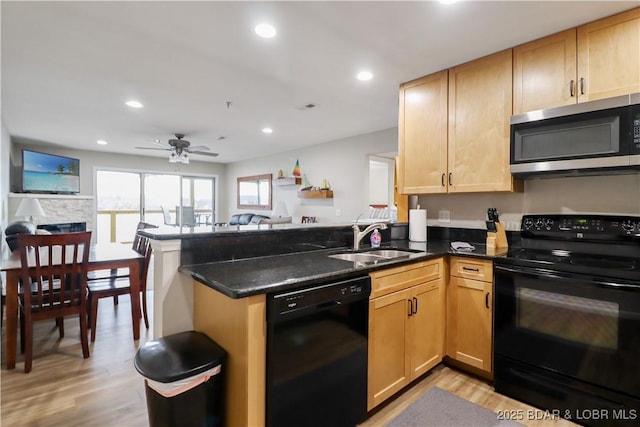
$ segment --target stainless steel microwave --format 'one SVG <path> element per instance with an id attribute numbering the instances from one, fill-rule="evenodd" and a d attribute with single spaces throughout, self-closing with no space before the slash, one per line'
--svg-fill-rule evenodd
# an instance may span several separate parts
<path id="1" fill-rule="evenodd" d="M 620 173 L 640 171 L 640 93 L 514 115 L 511 119 L 511 147 L 510 170 L 513 175 L 524 177 L 536 175 L 545 176 Z"/>

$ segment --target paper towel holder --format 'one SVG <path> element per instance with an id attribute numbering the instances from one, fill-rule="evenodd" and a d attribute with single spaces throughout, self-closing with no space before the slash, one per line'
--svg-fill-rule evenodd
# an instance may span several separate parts
<path id="1" fill-rule="evenodd" d="M 409 209 L 409 240 L 415 242 L 427 242 L 427 214 L 425 209 L 419 209 L 419 204 L 417 209 Z"/>

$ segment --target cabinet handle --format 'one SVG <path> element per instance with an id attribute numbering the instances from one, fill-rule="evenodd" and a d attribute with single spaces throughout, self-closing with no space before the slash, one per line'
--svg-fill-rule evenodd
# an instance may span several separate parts
<path id="1" fill-rule="evenodd" d="M 575 81 L 572 79 L 570 82 L 570 97 L 574 97 L 575 95 Z"/>
<path id="2" fill-rule="evenodd" d="M 417 314 L 418 310 L 418 301 L 416 297 L 413 297 L 413 300 L 415 304 L 415 311 L 413 311 L 413 314 Z"/>
<path id="3" fill-rule="evenodd" d="M 448 182 L 451 187 L 452 185 L 452 175 L 451 171 L 448 175 Z"/>
<path id="4" fill-rule="evenodd" d="M 408 315 L 410 318 L 413 314 L 413 303 L 411 299 L 409 299 L 408 301 L 407 299 L 408 305 Z"/>
<path id="5" fill-rule="evenodd" d="M 489 297 L 490 293 L 488 291 L 485 296 L 485 305 L 488 310 L 489 308 Z"/>
<path id="6" fill-rule="evenodd" d="M 444 187 L 445 185 L 445 173 L 442 173 L 441 180 L 441 186 Z"/>
<path id="7" fill-rule="evenodd" d="M 584 79 L 582 76 L 580 79 L 580 94 L 583 95 L 584 95 Z"/>
<path id="8" fill-rule="evenodd" d="M 480 270 L 477 268 L 464 267 L 463 265 L 462 269 L 465 271 L 470 271 L 474 272 L 479 273 Z"/>

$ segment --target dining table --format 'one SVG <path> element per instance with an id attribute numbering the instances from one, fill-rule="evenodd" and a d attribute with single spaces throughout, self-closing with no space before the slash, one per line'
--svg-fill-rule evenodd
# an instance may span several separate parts
<path id="1" fill-rule="evenodd" d="M 111 270 L 123 268 L 129 269 L 129 275 L 131 291 L 131 309 L 133 333 L 134 340 L 138 340 L 140 336 L 140 292 L 141 288 L 140 277 L 140 271 L 145 257 L 132 249 L 130 245 L 118 243 L 100 243 L 91 245 L 88 263 L 88 271 L 105 270 Z M 5 355 L 6 369 L 15 369 L 17 344 L 18 305 L 19 285 L 21 274 L 21 263 L 19 250 L 15 250 L 1 266 L 0 271 L 6 272 L 6 318 Z M 61 263 L 61 260 L 51 260 L 55 263 Z"/>

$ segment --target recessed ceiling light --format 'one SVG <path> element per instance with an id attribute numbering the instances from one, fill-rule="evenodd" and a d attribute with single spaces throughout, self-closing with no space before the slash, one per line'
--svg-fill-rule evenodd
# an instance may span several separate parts
<path id="1" fill-rule="evenodd" d="M 138 101 L 134 100 L 130 100 L 126 102 L 126 105 L 132 108 L 142 108 L 143 106 L 143 104 Z"/>
<path id="2" fill-rule="evenodd" d="M 368 81 L 372 79 L 373 78 L 373 74 L 371 72 L 367 71 L 361 71 L 356 76 L 358 80 L 363 81 Z"/>
<path id="3" fill-rule="evenodd" d="M 269 127 L 266 127 L 262 129 L 262 132 L 267 134 L 271 134 L 273 131 L 273 129 Z"/>
<path id="4" fill-rule="evenodd" d="M 261 37 L 266 38 L 271 38 L 275 37 L 276 33 L 277 33 L 275 27 L 274 28 L 271 24 L 265 23 L 261 23 L 254 27 L 254 29 L 255 33 Z"/>
<path id="5" fill-rule="evenodd" d="M 108 143 L 107 141 L 103 140 L 99 140 L 98 139 L 97 144 L 102 145 L 107 145 Z"/>

